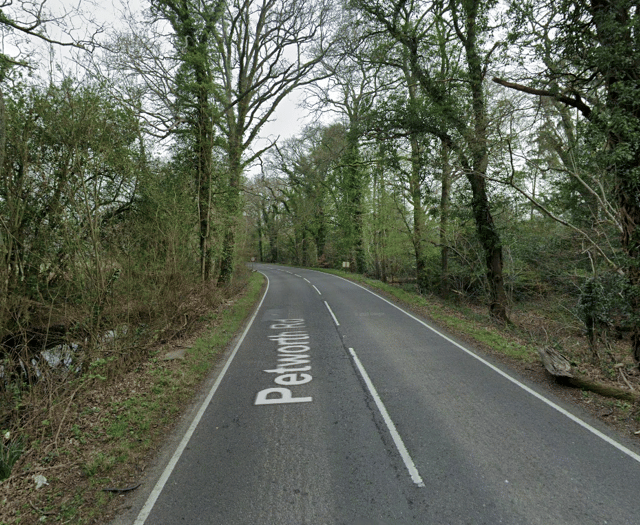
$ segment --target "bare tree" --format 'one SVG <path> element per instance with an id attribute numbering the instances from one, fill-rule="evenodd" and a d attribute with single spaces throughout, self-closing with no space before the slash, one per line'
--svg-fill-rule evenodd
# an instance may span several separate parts
<path id="1" fill-rule="evenodd" d="M 220 282 L 226 282 L 231 279 L 234 267 L 235 222 L 240 210 L 240 193 L 243 170 L 256 160 L 270 145 L 257 151 L 252 151 L 252 146 L 282 100 L 295 89 L 318 79 L 321 74 L 316 67 L 331 48 L 329 37 L 332 30 L 333 9 L 329 0 L 316 0 L 301 2 L 294 0 L 233 0 L 228 3 L 216 29 L 214 49 L 221 77 L 220 89 L 215 90 L 215 97 L 223 113 L 217 124 L 222 137 L 222 148 L 226 156 L 227 177 L 224 215 L 226 219 L 220 270 Z"/>

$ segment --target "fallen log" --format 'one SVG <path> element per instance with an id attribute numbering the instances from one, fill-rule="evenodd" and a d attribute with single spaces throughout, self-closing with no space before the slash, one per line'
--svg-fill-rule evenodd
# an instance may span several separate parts
<path id="1" fill-rule="evenodd" d="M 554 377 L 563 377 L 572 378 L 574 377 L 570 361 L 565 357 L 554 349 L 552 348 L 547 348 L 539 347 L 538 352 L 547 371 Z"/>
<path id="2" fill-rule="evenodd" d="M 613 386 L 606 385 L 587 380 L 576 376 L 569 360 L 554 349 L 546 347 L 538 347 L 538 352 L 547 372 L 555 378 L 559 383 L 589 391 L 605 396 L 635 403 L 640 401 L 640 395 L 634 392 Z"/>

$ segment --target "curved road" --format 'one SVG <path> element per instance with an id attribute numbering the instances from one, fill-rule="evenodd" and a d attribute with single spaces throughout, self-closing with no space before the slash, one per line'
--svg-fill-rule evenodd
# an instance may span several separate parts
<path id="1" fill-rule="evenodd" d="M 114 523 L 142 525 L 205 524 L 296 524 L 394 525 L 399 524 L 639 524 L 640 457 L 634 444 L 623 444 L 589 416 L 552 398 L 474 354 L 370 291 L 335 276 L 309 270 L 260 265 L 258 269 L 268 277 L 268 289 L 255 316 L 160 479 L 149 482 L 149 496 Z"/>

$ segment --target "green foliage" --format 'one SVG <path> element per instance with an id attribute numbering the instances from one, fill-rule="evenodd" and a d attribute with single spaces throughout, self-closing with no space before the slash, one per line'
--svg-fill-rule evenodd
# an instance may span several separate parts
<path id="1" fill-rule="evenodd" d="M 0 438 L 0 482 L 8 478 L 11 474 L 13 466 L 22 454 L 23 450 L 22 442 L 18 439 L 11 438 L 10 433 L 6 431 Z"/>
<path id="2" fill-rule="evenodd" d="M 6 145 L 0 187 L 0 351 L 6 380 L 0 385 L 0 422 L 20 408 L 21 392 L 46 376 L 53 381 L 64 381 L 80 370 L 84 375 L 83 381 L 106 380 L 116 364 L 129 358 L 134 347 L 140 352 L 154 334 L 184 320 L 186 303 L 181 295 L 200 280 L 195 228 L 198 216 L 190 181 L 172 166 L 148 161 L 137 115 L 121 100 L 117 100 L 105 86 L 65 80 L 58 85 L 15 84 L 6 103 Z M 66 343 L 73 365 L 48 367 L 39 352 Z"/>
<path id="3" fill-rule="evenodd" d="M 581 288 L 578 309 L 580 316 L 584 323 L 589 340 L 593 342 L 600 332 L 604 332 L 629 328 L 630 314 L 627 301 L 625 296 L 627 285 L 626 280 L 618 274 L 611 272 L 587 279 Z"/>
<path id="4" fill-rule="evenodd" d="M 4 263 L 0 271 L 5 288 L 2 292 L 11 299 L 3 304 L 3 335 L 21 324 L 28 313 L 20 307 L 20 300 L 48 303 L 61 295 L 70 302 L 96 299 L 104 283 L 100 282 L 105 264 L 98 230 L 101 216 L 118 213 L 134 197 L 135 173 L 139 151 L 137 119 L 123 106 L 117 102 L 100 86 L 82 86 L 66 80 L 62 85 L 18 87 L 6 102 L 7 137 L 2 178 L 0 182 L 0 213 L 3 229 L 0 245 Z"/>

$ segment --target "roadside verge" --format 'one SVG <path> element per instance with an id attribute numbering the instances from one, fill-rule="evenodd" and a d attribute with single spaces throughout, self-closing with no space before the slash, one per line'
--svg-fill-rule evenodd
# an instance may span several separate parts
<path id="1" fill-rule="evenodd" d="M 41 433 L 30 440 L 28 453 L 17 462 L 10 478 L 0 484 L 0 524 L 70 523 L 77 524 L 106 523 L 135 500 L 140 482 L 152 476 L 156 458 L 167 440 L 173 438 L 175 427 L 188 418 L 190 412 L 207 388 L 216 367 L 259 300 L 264 284 L 263 275 L 252 273 L 243 292 L 228 301 L 203 319 L 199 331 L 153 349 L 148 360 L 113 378 L 105 379 L 95 378 L 92 385 L 86 385 L 64 402 L 62 421 L 45 423 Z"/>

